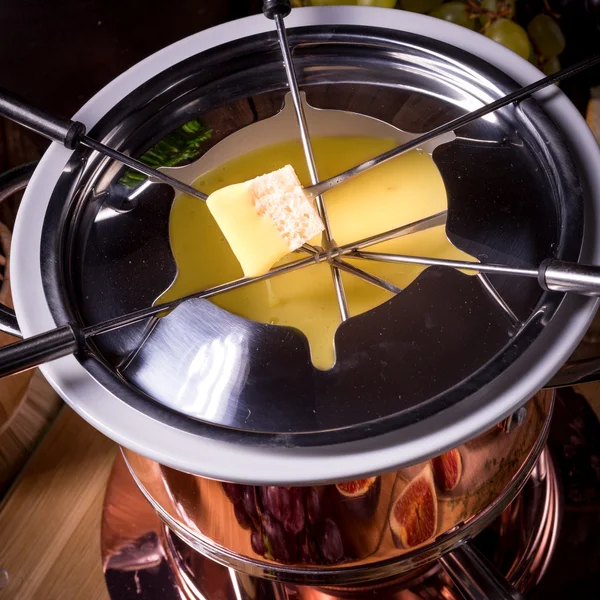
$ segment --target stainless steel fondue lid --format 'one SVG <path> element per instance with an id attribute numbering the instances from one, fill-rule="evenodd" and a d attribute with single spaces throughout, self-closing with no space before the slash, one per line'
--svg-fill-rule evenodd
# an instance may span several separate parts
<path id="1" fill-rule="evenodd" d="M 43 367 L 44 374 L 78 412 L 116 441 L 163 464 L 209 477 L 242 482 L 297 483 L 346 479 L 414 463 L 470 439 L 514 411 L 552 377 L 583 335 L 597 305 L 595 300 L 542 291 L 535 281 L 497 276 L 489 279 L 515 320 L 480 279 L 430 267 L 412 285 L 384 305 L 341 324 L 336 336 L 337 362 L 327 373 L 311 367 L 306 340 L 295 330 L 250 322 L 225 312 L 205 300 L 188 301 L 162 320 L 137 324 L 94 339 L 80 356 L 63 358 Z M 168 222 L 174 191 L 163 185 L 143 186 L 133 191 L 121 184 L 122 167 L 82 147 L 72 153 L 54 146 L 45 156 L 28 189 L 16 227 L 13 255 L 13 285 L 18 321 L 26 337 L 69 321 L 89 325 L 150 305 L 171 283 L 177 271 L 169 247 Z M 536 265 L 547 257 L 593 263 L 598 260 L 596 200 L 599 194 L 597 146 L 575 108 L 556 88 L 457 130 L 456 139 L 437 147 L 433 155 L 450 197 L 447 234 L 455 245 L 480 259 L 514 266 Z M 342 7 L 294 11 L 287 21 L 299 83 L 312 107 L 362 113 L 413 133 L 421 133 L 539 78 L 539 71 L 497 44 L 447 23 L 399 11 Z M 95 138 L 136 157 L 193 118 L 213 128 L 212 145 L 256 121 L 274 116 L 281 108 L 288 87 L 273 24 L 260 15 L 209 30 L 175 44 L 134 67 L 93 98 L 77 116 Z M 156 372 L 177 367 L 170 395 L 139 372 Z"/>

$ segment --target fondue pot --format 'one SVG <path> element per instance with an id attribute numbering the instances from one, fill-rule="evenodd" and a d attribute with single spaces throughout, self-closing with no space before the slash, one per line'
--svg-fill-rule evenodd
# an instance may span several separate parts
<path id="1" fill-rule="evenodd" d="M 463 592 L 471 597 L 519 597 L 518 592 L 458 546 L 477 533 L 511 502 L 539 460 L 551 415 L 552 391 L 542 390 L 574 351 L 597 310 L 597 299 L 542 290 L 535 280 L 491 274 L 487 279 L 436 267 L 426 269 L 410 287 L 379 307 L 343 323 L 335 336 L 337 363 L 329 372 L 311 366 L 308 346 L 300 331 L 251 322 L 221 310 L 206 299 L 190 299 L 162 318 L 155 317 L 87 339 L 84 349 L 40 368 L 56 390 L 85 419 L 123 447 L 125 459 L 138 486 L 170 530 L 192 548 L 238 571 L 282 581 L 345 585 L 400 576 L 441 560 L 454 579 L 469 571 L 469 582 Z M 123 166 L 83 146 L 68 150 L 54 143 L 31 176 L 13 232 L 12 282 L 16 320 L 8 309 L 2 309 L 3 329 L 27 338 L 71 322 L 85 328 L 151 305 L 171 284 L 178 271 L 169 247 L 169 215 L 175 192 L 162 184 L 126 185 Z M 599 261 L 600 149 L 578 112 L 555 85 L 455 131 L 432 151 L 448 192 L 448 238 L 459 248 L 484 262 L 518 267 L 538 265 L 547 257 L 596 265 Z M 295 9 L 286 20 L 295 69 L 308 114 L 338 110 L 370 118 L 374 131 L 383 124 L 411 138 L 541 78 L 531 64 L 483 36 L 426 16 L 362 6 Z M 269 137 L 243 136 L 259 124 L 278 117 L 285 105 L 288 83 L 273 22 L 261 15 L 233 22 L 193 35 L 142 61 L 94 96 L 76 116 L 94 139 L 136 157 L 190 121 L 203 123 L 212 133 L 203 158 L 165 172 L 190 183 L 185 176 L 228 144 L 238 155 L 267 142 Z M 484 596 L 467 591 L 478 575 L 496 590 Z"/>

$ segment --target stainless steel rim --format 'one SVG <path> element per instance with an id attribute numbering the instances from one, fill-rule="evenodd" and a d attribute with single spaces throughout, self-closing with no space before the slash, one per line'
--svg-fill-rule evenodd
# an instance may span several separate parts
<path id="1" fill-rule="evenodd" d="M 149 414 L 116 397 L 89 375 L 73 357 L 67 357 L 41 368 L 50 382 L 76 411 L 106 435 L 137 452 L 177 469 L 241 483 L 295 485 L 310 482 L 326 483 L 364 477 L 424 460 L 463 443 L 509 415 L 543 385 L 569 356 L 592 318 L 598 302 L 567 297 L 556 315 L 556 327 L 543 333 L 538 341 L 511 370 L 498 380 L 498 391 L 487 396 L 485 403 L 466 402 L 410 426 L 400 434 L 390 433 L 375 439 L 317 448 L 308 453 L 297 447 L 248 446 L 233 438 L 221 439 L 189 433 L 171 423 L 171 415 L 165 412 Z M 45 156 L 26 193 L 16 225 L 13 247 L 14 296 L 20 323 L 25 335 L 30 336 L 51 329 L 55 325 L 43 295 L 40 266 L 35 259 L 39 251 L 43 214 L 52 188 L 70 154 L 54 146 Z M 528 84 L 541 76 L 535 68 L 489 40 L 444 22 L 415 14 L 356 7 L 331 7 L 322 9 L 303 9 L 292 15 L 292 23 L 304 26 L 318 24 L 389 27 L 419 33 L 425 30 L 438 39 L 476 51 L 491 64 L 497 65 L 523 84 Z M 252 17 L 243 21 L 230 23 L 183 40 L 136 66 L 108 86 L 75 116 L 91 128 L 102 115 L 134 89 L 162 70 L 199 51 L 210 48 L 224 39 L 241 39 L 250 32 L 264 32 L 269 29 L 263 17 Z M 590 192 L 586 205 L 586 224 L 581 261 L 595 262 L 599 255 L 597 214 L 593 203 L 600 192 L 600 178 L 595 171 L 594 162 L 599 157 L 597 146 L 579 114 L 559 91 L 547 90 L 539 99 L 563 130 Z M 242 457 L 261 467 L 251 473 Z M 197 457 L 213 455 L 211 463 L 200 464 Z M 348 459 L 340 462 L 342 452 Z"/>

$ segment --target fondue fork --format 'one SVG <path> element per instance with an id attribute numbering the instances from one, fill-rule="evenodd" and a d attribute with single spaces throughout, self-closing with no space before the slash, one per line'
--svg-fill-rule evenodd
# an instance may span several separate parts
<path id="1" fill-rule="evenodd" d="M 449 260 L 418 256 L 403 255 L 387 253 L 354 251 L 348 257 L 371 261 L 404 264 L 413 264 L 425 266 L 437 266 L 456 269 L 476 271 L 481 274 L 493 274 L 514 275 L 537 279 L 541 288 L 547 291 L 569 292 L 587 296 L 600 296 L 600 267 L 591 265 L 568 262 L 552 258 L 545 259 L 539 266 L 530 268 L 522 267 L 514 267 L 505 265 L 480 263 L 472 261 Z"/>
<path id="2" fill-rule="evenodd" d="M 80 144 L 90 148 L 147 176 L 151 179 L 167 184 L 179 191 L 204 201 L 209 197 L 199 190 L 114 149 L 109 147 L 86 135 L 86 126 L 82 123 L 50 115 L 26 103 L 9 92 L 0 88 L 0 114 L 21 125 L 53 141 L 59 142 L 68 149 L 73 150 Z M 372 283 L 372 277 L 358 269 L 352 274 Z M 302 250 L 313 253 L 315 249 L 308 244 L 304 244 Z M 340 295 L 343 291 L 341 277 L 339 281 Z M 336 293 L 338 288 L 336 282 Z"/>
<path id="3" fill-rule="evenodd" d="M 306 194 L 314 198 L 344 183 L 358 175 L 410 151 L 418 148 L 425 143 L 462 127 L 476 120 L 508 105 L 528 97 L 546 87 L 570 77 L 600 63 L 600 54 L 579 62 L 552 75 L 543 78 L 466 114 L 439 126 L 426 133 L 396 147 L 362 163 L 344 172 L 313 185 L 304 188 Z"/>
<path id="4" fill-rule="evenodd" d="M 455 261 L 433 258 L 370 252 L 360 252 L 363 248 L 392 239 L 446 224 L 447 212 L 443 211 L 437 214 L 386 232 L 328 250 L 323 250 L 306 258 L 274 268 L 266 274 L 256 277 L 239 279 L 192 294 L 179 299 L 135 311 L 98 324 L 86 327 L 70 323 L 51 331 L 40 334 L 0 349 L 0 378 L 81 351 L 87 339 L 119 329 L 175 309 L 189 299 L 205 299 L 264 280 L 325 261 L 337 260 L 343 256 L 359 259 L 443 267 L 475 271 L 481 273 L 492 273 L 535 278 L 542 289 L 549 291 L 568 292 L 591 296 L 600 296 L 600 267 L 547 259 L 537 267 L 519 267 L 463 261 Z"/>
<path id="5" fill-rule="evenodd" d="M 71 322 L 55 329 L 0 348 L 0 378 L 32 368 L 44 363 L 81 351 L 86 340 L 95 336 L 105 334 L 175 309 L 189 299 L 205 299 L 264 280 L 322 262 L 333 260 L 365 247 L 399 237 L 412 234 L 446 224 L 447 212 L 443 211 L 437 214 L 352 243 L 329 250 L 320 251 L 306 258 L 274 268 L 267 273 L 257 277 L 243 278 L 213 287 L 178 299 L 135 311 L 95 325 L 84 327 Z M 370 276 L 373 284 L 377 278 Z M 388 283 L 381 280 L 382 286 Z"/>
<path id="6" fill-rule="evenodd" d="M 169 185 L 179 191 L 195 197 L 206 202 L 207 195 L 184 183 L 158 170 L 151 168 L 140 161 L 105 145 L 90 137 L 86 133 L 87 129 L 83 123 L 51 115 L 30 105 L 4 89 L 0 88 L 0 114 L 17 123 L 51 140 L 59 143 L 69 150 L 75 150 L 80 144 L 89 148 L 153 179 Z"/>
<path id="7" fill-rule="evenodd" d="M 204 201 L 209 197 L 195 188 L 93 139 L 86 134 L 86 127 L 83 123 L 50 115 L 26 103 L 9 92 L 0 87 L 0 114 L 17 123 L 71 150 L 82 144 L 155 180 L 163 182 L 180 191 Z M 523 99 L 553 84 L 568 78 L 600 63 L 600 55 L 596 55 L 539 80 L 449 122 L 337 175 L 304 188 L 305 192 L 312 198 L 316 199 L 324 193 L 362 173 L 417 148 L 425 143 L 468 124 L 480 118 L 512 103 Z M 289 2 L 276 0 L 266 0 L 265 5 L 289 6 Z"/>
<path id="8" fill-rule="evenodd" d="M 288 40 L 284 18 L 290 14 L 292 8 L 289 0 L 263 0 L 263 13 L 269 19 L 274 20 L 276 27 L 286 75 L 296 114 L 304 153 L 313 189 L 318 184 L 319 178 L 306 118 L 303 107 L 295 69 Z M 330 261 L 330 265 L 336 297 L 342 322 L 349 318 L 348 306 L 339 264 L 335 261 Z M 323 236 L 323 245 L 326 251 L 336 247 L 333 237 L 324 200 L 320 193 L 310 195 L 315 200 L 316 206 L 324 226 Z M 353 274 L 364 279 L 366 274 L 362 271 L 357 269 Z"/>

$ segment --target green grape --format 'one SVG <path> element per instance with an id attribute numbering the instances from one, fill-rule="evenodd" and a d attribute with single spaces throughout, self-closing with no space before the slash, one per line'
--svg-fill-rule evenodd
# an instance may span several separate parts
<path id="1" fill-rule="evenodd" d="M 445 20 L 470 29 L 475 29 L 475 20 L 470 17 L 467 5 L 463 2 L 454 1 L 443 4 L 429 13 L 430 16 Z"/>
<path id="2" fill-rule="evenodd" d="M 524 29 L 514 22 L 508 19 L 503 18 L 495 21 L 490 25 L 485 34 L 486 36 L 508 48 L 526 59 L 529 59 L 531 47 L 527 33 Z"/>
<path id="3" fill-rule="evenodd" d="M 539 14 L 531 20 L 527 28 L 529 34 L 531 38 L 541 54 L 547 59 L 551 59 L 561 54 L 565 48 L 565 38 L 559 25 L 551 16 L 544 14 Z"/>
<path id="4" fill-rule="evenodd" d="M 370 6 L 388 8 L 393 8 L 397 5 L 397 0 L 311 0 L 310 4 L 314 6 L 350 5 Z"/>
<path id="5" fill-rule="evenodd" d="M 480 15 L 480 19 L 482 26 L 487 27 L 496 17 L 512 19 L 515 12 L 515 0 L 481 0 L 480 5 L 481 9 L 486 12 Z"/>
<path id="6" fill-rule="evenodd" d="M 561 69 L 561 65 L 558 57 L 556 56 L 545 62 L 542 68 L 543 72 L 548 76 L 553 74 L 557 72 Z"/>
<path id="7" fill-rule="evenodd" d="M 442 4 L 442 0 L 399 0 L 399 8 L 403 9 L 407 11 L 418 13 L 427 13 L 436 8 Z"/>
<path id="8" fill-rule="evenodd" d="M 491 23 L 492 19 L 492 15 L 497 14 L 498 10 L 498 0 L 483 0 L 480 4 L 481 9 L 487 12 L 480 15 L 480 21 L 482 26 L 486 27 Z"/>

